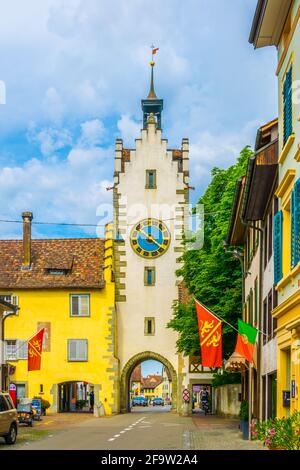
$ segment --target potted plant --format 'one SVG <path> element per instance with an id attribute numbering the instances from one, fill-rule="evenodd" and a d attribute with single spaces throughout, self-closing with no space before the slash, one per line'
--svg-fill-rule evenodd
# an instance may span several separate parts
<path id="1" fill-rule="evenodd" d="M 286 418 L 280 418 L 270 419 L 266 421 L 252 422 L 250 427 L 252 438 L 260 440 L 271 450 L 300 450 L 300 411 L 295 411 L 292 415 Z"/>
<path id="2" fill-rule="evenodd" d="M 243 439 L 247 440 L 248 438 L 249 440 L 249 403 L 246 399 L 241 402 L 241 406 L 239 414 L 240 420 L 240 429 L 243 434 Z"/>

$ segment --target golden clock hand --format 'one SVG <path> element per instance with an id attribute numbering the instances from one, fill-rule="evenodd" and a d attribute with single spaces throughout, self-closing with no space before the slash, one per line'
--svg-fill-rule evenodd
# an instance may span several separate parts
<path id="1" fill-rule="evenodd" d="M 145 235 L 145 237 L 150 239 L 159 247 L 164 249 L 164 246 L 162 245 L 158 242 L 156 240 L 153 236 L 144 231 L 145 230 L 140 229 L 139 232 Z"/>

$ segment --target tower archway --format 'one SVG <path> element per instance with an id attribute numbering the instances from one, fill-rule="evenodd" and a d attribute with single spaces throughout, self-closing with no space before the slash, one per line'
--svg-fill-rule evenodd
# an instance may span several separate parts
<path id="1" fill-rule="evenodd" d="M 155 360 L 159 362 L 165 366 L 168 370 L 172 378 L 172 409 L 177 410 L 177 375 L 175 370 L 173 366 L 166 358 L 159 354 L 150 351 L 146 351 L 138 354 L 132 357 L 125 365 L 122 371 L 120 383 L 120 409 L 121 413 L 125 413 L 130 411 L 129 388 L 129 384 L 131 375 L 136 366 L 142 362 L 148 360 Z"/>

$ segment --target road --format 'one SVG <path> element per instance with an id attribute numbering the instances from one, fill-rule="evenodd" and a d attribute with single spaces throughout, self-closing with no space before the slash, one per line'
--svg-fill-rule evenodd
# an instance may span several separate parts
<path id="1" fill-rule="evenodd" d="M 227 420 L 212 416 L 204 417 L 179 417 L 175 412 L 168 412 L 164 409 L 154 413 L 153 407 L 141 408 L 131 413 L 100 419 L 92 417 L 78 423 L 73 424 L 63 430 L 54 430 L 46 437 L 40 440 L 24 443 L 14 446 L 3 446 L 2 449 L 39 450 L 166 450 L 238 449 L 247 449 L 252 450 L 261 449 L 261 445 L 255 442 L 243 441 L 239 434 L 236 420 Z"/>

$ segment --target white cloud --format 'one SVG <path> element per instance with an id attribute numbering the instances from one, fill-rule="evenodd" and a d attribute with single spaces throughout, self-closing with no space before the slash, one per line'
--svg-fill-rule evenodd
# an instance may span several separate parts
<path id="1" fill-rule="evenodd" d="M 218 2 L 210 0 L 191 0 L 187 3 L 179 0 L 126 1 L 122 0 L 26 0 L 10 0 L 1 6 L 0 25 L 0 49 L 1 63 L 0 80 L 4 80 L 7 86 L 7 104 L 0 107 L 1 156 L 7 156 L 4 167 L 0 169 L 0 211 L 6 206 L 5 213 L 18 214 L 21 210 L 32 208 L 40 217 L 48 214 L 49 218 L 70 220 L 79 214 L 90 219 L 100 196 L 106 201 L 108 196 L 101 185 L 106 185 L 113 175 L 113 147 L 117 129 L 126 144 L 132 146 L 135 138 L 139 137 L 142 118 L 139 100 L 148 94 L 150 70 L 150 46 L 153 42 L 160 49 L 156 57 L 155 86 L 158 97 L 164 98 L 163 126 L 164 136 L 172 147 L 180 147 L 182 137 L 189 137 L 191 145 L 191 177 L 194 184 L 199 185 L 198 197 L 208 182 L 211 166 L 229 166 L 245 145 L 254 143 L 255 128 L 276 116 L 276 78 L 274 74 L 277 53 L 271 47 L 256 52 L 248 43 L 248 36 L 255 5 L 249 0 L 242 2 Z M 42 158 L 32 159 L 36 154 L 27 149 L 28 161 L 23 163 L 22 149 L 15 150 L 14 142 L 22 141 L 31 121 L 36 123 L 29 132 L 30 143 L 39 144 Z M 58 156 L 67 152 L 63 161 Z M 103 149 L 104 144 L 110 145 L 110 149 Z"/>
<path id="2" fill-rule="evenodd" d="M 94 146 L 100 144 L 105 134 L 105 129 L 103 124 L 98 118 L 93 120 L 87 121 L 81 124 L 81 136 L 79 141 L 79 145 L 84 146 Z"/>
<path id="3" fill-rule="evenodd" d="M 141 123 L 138 123 L 128 115 L 122 115 L 120 120 L 118 121 L 117 126 L 125 145 L 133 145 L 135 139 L 140 137 L 140 133 L 141 127 Z"/>
<path id="4" fill-rule="evenodd" d="M 72 146 L 72 137 L 71 132 L 67 129 L 45 128 L 39 131 L 37 131 L 34 123 L 29 126 L 29 130 L 27 135 L 29 142 L 36 143 L 40 146 L 41 153 L 45 156 L 49 156 L 53 154 L 58 150 L 62 149 L 67 146 Z"/>

